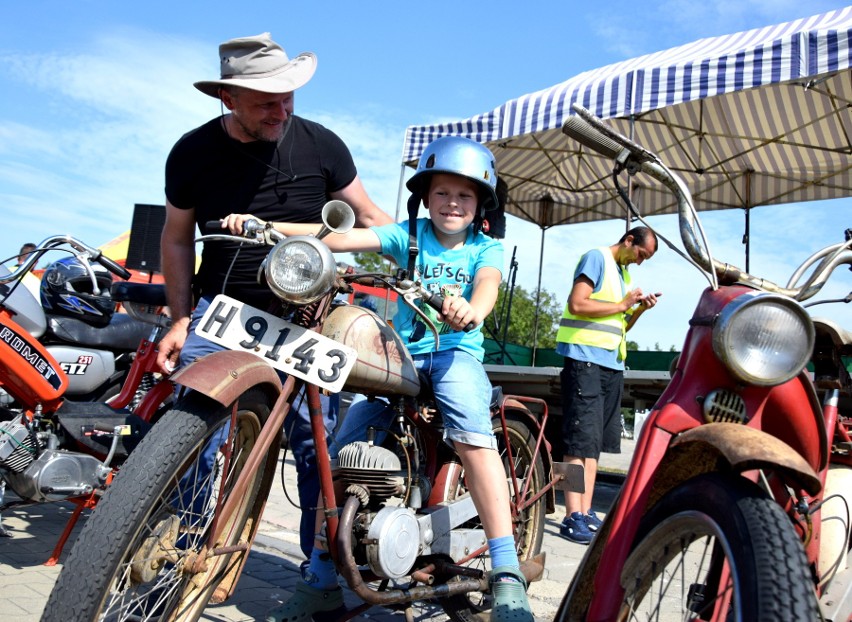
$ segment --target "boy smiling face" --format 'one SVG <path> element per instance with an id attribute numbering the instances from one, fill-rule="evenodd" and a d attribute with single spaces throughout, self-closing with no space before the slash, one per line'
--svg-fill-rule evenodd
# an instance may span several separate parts
<path id="1" fill-rule="evenodd" d="M 467 234 L 467 229 L 473 221 L 476 214 L 478 202 L 478 187 L 475 182 L 459 175 L 440 173 L 435 173 L 431 178 L 428 194 L 424 198 L 424 202 L 427 206 L 432 224 L 438 238 L 442 243 L 451 242 L 464 242 Z"/>

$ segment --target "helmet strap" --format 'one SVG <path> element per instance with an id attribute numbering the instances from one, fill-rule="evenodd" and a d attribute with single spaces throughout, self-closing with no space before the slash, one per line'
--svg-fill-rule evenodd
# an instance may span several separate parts
<path id="1" fill-rule="evenodd" d="M 409 244 L 408 265 L 407 269 L 408 273 L 407 277 L 414 280 L 415 270 L 415 262 L 419 252 L 417 244 L 417 215 L 421 200 L 421 193 L 418 191 L 412 193 L 408 200 L 407 206 L 409 219 Z"/>

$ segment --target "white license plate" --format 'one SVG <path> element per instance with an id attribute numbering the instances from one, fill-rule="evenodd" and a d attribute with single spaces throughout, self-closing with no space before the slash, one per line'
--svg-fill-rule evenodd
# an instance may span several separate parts
<path id="1" fill-rule="evenodd" d="M 344 383 L 357 360 L 356 350 L 315 332 L 308 330 L 252 307 L 225 295 L 216 295 L 194 332 L 231 350 L 250 352 L 257 355 L 277 369 L 335 393 L 341 391 Z"/>

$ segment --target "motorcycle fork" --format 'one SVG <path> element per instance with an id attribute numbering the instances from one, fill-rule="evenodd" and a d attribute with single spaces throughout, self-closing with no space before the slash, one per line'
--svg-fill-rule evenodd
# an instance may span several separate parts
<path id="1" fill-rule="evenodd" d="M 316 385 L 306 384 L 305 388 L 313 440 L 315 446 L 318 474 L 320 481 L 320 492 L 322 499 L 321 508 L 323 512 L 329 551 L 335 564 L 339 562 L 337 542 L 337 536 L 339 522 L 337 504 L 331 470 L 331 463 L 326 438 L 326 432 L 323 413 L 319 393 L 319 389 Z"/>

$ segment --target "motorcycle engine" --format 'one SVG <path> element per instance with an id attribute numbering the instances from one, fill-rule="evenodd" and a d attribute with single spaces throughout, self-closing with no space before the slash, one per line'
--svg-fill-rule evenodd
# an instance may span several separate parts
<path id="1" fill-rule="evenodd" d="M 366 546 L 363 552 L 372 571 L 380 577 L 395 579 L 405 576 L 413 566 L 422 547 L 423 538 L 414 508 L 420 507 L 420 500 L 429 496 L 428 479 L 416 476 L 416 485 L 407 488 L 407 473 L 402 470 L 399 456 L 386 448 L 363 442 L 356 442 L 346 446 L 340 451 L 335 476 L 347 486 L 366 491 L 370 499 L 362 498 L 368 508 L 376 509 L 382 506 L 377 512 L 363 512 L 356 529 L 366 533 Z M 407 505 L 385 505 L 391 498 L 404 496 Z"/>
<path id="2" fill-rule="evenodd" d="M 44 449 L 36 460 L 30 453 L 29 462 L 25 468 L 7 473 L 5 479 L 18 496 L 25 499 L 41 502 L 60 501 L 71 497 L 89 494 L 96 488 L 103 486 L 110 469 L 92 456 L 62 450 Z"/>
<path id="3" fill-rule="evenodd" d="M 26 427 L 16 421 L 2 421 L 0 425 L 0 468 L 16 473 L 22 472 L 34 459 L 36 451 L 36 441 Z"/>
<path id="4" fill-rule="evenodd" d="M 371 505 L 375 503 L 381 503 L 392 497 L 402 495 L 404 490 L 404 478 L 399 457 L 388 449 L 362 441 L 358 441 L 347 445 L 339 451 L 335 476 L 347 486 L 354 484 L 366 488 L 369 492 Z"/>

